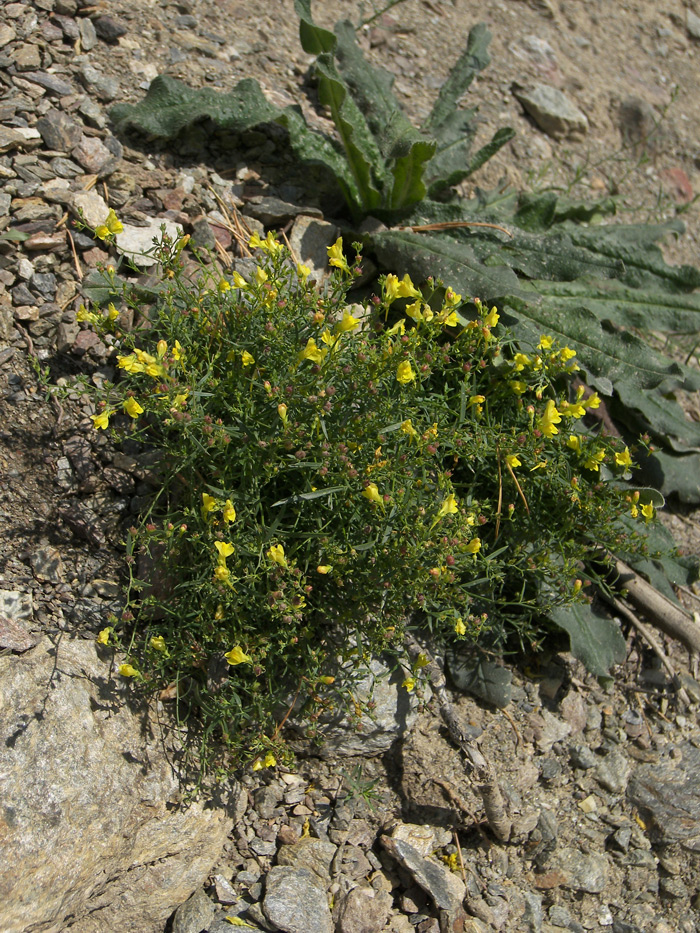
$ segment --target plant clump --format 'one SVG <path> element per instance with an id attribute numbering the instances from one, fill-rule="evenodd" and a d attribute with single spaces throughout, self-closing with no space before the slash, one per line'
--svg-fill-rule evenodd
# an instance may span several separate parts
<path id="1" fill-rule="evenodd" d="M 427 626 L 441 641 L 537 644 L 547 630 L 549 611 L 589 599 L 583 581 L 600 573 L 607 553 L 641 547 L 635 527 L 653 519 L 654 507 L 628 485 L 633 456 L 623 442 L 585 427 L 584 418 L 600 401 L 575 380 L 576 354 L 546 334 L 533 347 L 518 346 L 500 322 L 498 311 L 430 279 L 419 287 L 407 276 L 380 276 L 378 292 L 362 304 L 348 303 L 348 292 L 362 273 L 358 243 L 350 260 L 340 238 L 328 251 L 333 274 L 321 289 L 272 234 L 249 241 L 257 257 L 249 272 L 213 276 L 210 267 L 187 276 L 182 254 L 187 238 L 154 247 L 163 269 L 160 294 L 134 331 L 122 332 L 117 307 L 82 312 L 85 324 L 113 336 L 118 378 L 96 390 L 95 428 L 154 447 L 160 452 L 160 486 L 148 509 L 127 536 L 128 607 L 97 639 L 127 652 L 118 673 L 172 698 L 232 750 L 261 764 L 273 763 L 279 723 L 294 696 L 310 722 L 352 688 L 344 673 L 379 651 L 400 653 L 405 626 Z M 149 555 L 158 567 L 159 588 L 140 569 Z M 419 675 L 420 664 L 403 682 L 410 691 Z"/>

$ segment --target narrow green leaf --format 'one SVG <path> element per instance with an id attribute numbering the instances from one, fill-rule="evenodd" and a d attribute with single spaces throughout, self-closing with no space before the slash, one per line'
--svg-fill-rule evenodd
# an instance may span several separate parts
<path id="1" fill-rule="evenodd" d="M 310 8 L 312 0 L 294 0 L 294 7 L 300 21 L 300 40 L 302 47 L 307 54 L 317 55 L 326 52 L 332 53 L 335 49 L 337 40 L 333 33 L 316 25 L 313 21 Z"/>
<path id="2" fill-rule="evenodd" d="M 624 661 L 626 654 L 626 645 L 618 624 L 598 606 L 581 603 L 550 611 L 549 617 L 554 624 L 569 635 L 571 653 L 586 666 L 589 671 L 596 676 L 608 677 L 612 667 Z"/>
<path id="3" fill-rule="evenodd" d="M 339 75 L 331 54 L 325 53 L 318 56 L 316 63 L 316 72 L 319 79 L 319 99 L 323 105 L 328 107 L 344 148 L 349 168 L 359 192 L 362 210 L 366 213 L 381 206 L 382 200 L 381 192 L 375 184 L 375 179 L 381 185 L 385 171 L 380 151 L 362 114 L 348 93 L 345 85 Z"/>
<path id="4" fill-rule="evenodd" d="M 457 108 L 460 99 L 466 92 L 477 74 L 489 65 L 490 59 L 487 49 L 491 39 L 491 34 L 483 23 L 472 28 L 469 34 L 466 48 L 452 69 L 447 79 L 443 84 L 431 112 L 424 125 L 423 130 L 440 138 L 442 125 L 450 118 Z"/>

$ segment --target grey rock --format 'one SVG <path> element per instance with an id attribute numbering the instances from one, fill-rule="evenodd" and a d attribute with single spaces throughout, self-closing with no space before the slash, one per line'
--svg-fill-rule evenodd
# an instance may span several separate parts
<path id="1" fill-rule="evenodd" d="M 688 887 L 679 879 L 671 877 L 662 876 L 659 880 L 659 891 L 662 896 L 670 899 L 687 900 L 689 895 Z"/>
<path id="2" fill-rule="evenodd" d="M 571 726 L 563 721 L 546 709 L 542 709 L 541 712 L 531 713 L 527 718 L 534 731 L 535 743 L 538 749 L 543 752 L 549 751 L 555 743 L 561 741 L 571 733 Z"/>
<path id="3" fill-rule="evenodd" d="M 612 748 L 604 758 L 599 760 L 594 769 L 594 776 L 597 782 L 605 789 L 614 794 L 624 793 L 628 782 L 630 771 L 630 764 L 624 753 L 617 748 Z"/>
<path id="4" fill-rule="evenodd" d="M 60 553 L 56 548 L 47 545 L 36 550 L 30 557 L 30 564 L 35 575 L 38 580 L 55 584 L 61 583 L 64 573 L 62 559 Z"/>
<path id="5" fill-rule="evenodd" d="M 585 770 L 595 767 L 598 761 L 598 758 L 588 745 L 572 745 L 569 749 L 570 759 L 573 767 Z"/>
<path id="6" fill-rule="evenodd" d="M 266 878 L 266 888 L 263 903 L 263 911 L 268 920 L 284 933 L 333 933 L 333 924 L 325 889 L 314 874 L 307 869 L 296 869 L 289 866 L 276 866 L 271 869 Z"/>
<path id="7" fill-rule="evenodd" d="M 29 284 L 32 289 L 48 301 L 52 300 L 56 294 L 57 282 L 56 276 L 52 273 L 41 273 L 35 272 L 31 277 Z"/>
<path id="8" fill-rule="evenodd" d="M 360 755 L 371 756 L 383 754 L 411 727 L 417 716 L 417 699 L 406 691 L 401 685 L 405 675 L 400 670 L 393 670 L 380 659 L 374 658 L 369 665 L 369 671 L 353 685 L 353 692 L 360 705 L 365 704 L 371 700 L 374 704 L 371 715 L 366 715 L 362 723 L 362 731 L 358 733 L 356 721 L 348 715 L 342 702 L 336 705 L 336 712 L 322 715 L 317 722 L 322 740 L 322 745 L 313 747 L 313 754 L 325 758 Z M 291 746 L 301 754 L 309 752 L 308 744 L 293 741 Z M 292 725 L 299 729 L 304 727 L 294 719 Z M 336 675 L 336 679 L 345 674 L 341 669 Z"/>
<path id="9" fill-rule="evenodd" d="M 254 802 L 255 810 L 259 817 L 266 820 L 273 818 L 275 808 L 281 800 L 281 792 L 279 788 L 273 785 L 259 787 L 254 794 Z"/>
<path id="10" fill-rule="evenodd" d="M 42 63 L 39 49 L 34 43 L 25 43 L 15 48 L 10 55 L 18 72 L 22 72 L 36 70 L 40 68 Z"/>
<path id="11" fill-rule="evenodd" d="M 631 96 L 624 99 L 620 104 L 618 112 L 618 122 L 623 142 L 632 147 L 647 146 L 653 150 L 657 147 L 653 144 L 659 122 L 659 118 L 652 106 L 642 99 L 636 96 Z"/>
<path id="12" fill-rule="evenodd" d="M 339 234 L 339 230 L 335 225 L 307 215 L 300 215 L 295 221 L 289 236 L 290 244 L 295 255 L 305 264 L 310 267 L 315 278 L 321 278 L 329 272 L 327 247 L 333 245 Z"/>
<path id="13" fill-rule="evenodd" d="M 277 858 L 277 864 L 284 865 L 298 869 L 302 868 L 312 872 L 323 885 L 328 886 L 330 882 L 330 867 L 337 850 L 335 845 L 325 840 L 311 837 L 302 837 L 296 844 L 280 846 Z"/>
<path id="14" fill-rule="evenodd" d="M 529 89 L 515 83 L 512 89 L 515 97 L 544 132 L 556 138 L 578 133 L 585 133 L 588 128 L 588 121 L 585 115 L 573 105 L 563 93 L 553 86 L 537 83 Z"/>
<path id="15" fill-rule="evenodd" d="M 58 25 L 67 39 L 74 40 L 79 39 L 80 35 L 78 25 L 72 14 L 65 14 L 59 13 L 53 17 L 54 23 Z"/>
<path id="16" fill-rule="evenodd" d="M 86 97 L 80 104 L 78 109 L 80 114 L 84 117 L 88 124 L 94 127 L 103 128 L 107 125 L 107 118 L 99 104 L 89 97 Z"/>
<path id="17" fill-rule="evenodd" d="M 286 202 L 278 198 L 269 196 L 258 196 L 247 201 L 245 210 L 246 214 L 256 218 L 267 227 L 286 224 L 290 220 L 301 214 L 317 218 L 323 218 L 322 212 L 317 209 L 310 209 Z"/>
<path id="18" fill-rule="evenodd" d="M 34 296 L 25 283 L 21 283 L 12 289 L 12 298 L 15 306 L 23 306 L 32 305 L 35 303 Z"/>
<path id="19" fill-rule="evenodd" d="M 427 858 L 423 858 L 412 846 L 402 840 L 383 835 L 379 840 L 384 849 L 408 872 L 415 883 L 431 897 L 438 909 L 446 911 L 455 918 L 464 916 L 462 905 L 466 891 L 463 883 L 443 865 Z"/>
<path id="20" fill-rule="evenodd" d="M 57 933 L 70 925 L 73 933 L 95 933 L 96 929 L 137 931 L 162 928 L 172 911 L 206 880 L 221 851 L 231 826 L 222 809 L 206 809 L 200 802 L 179 809 L 179 784 L 158 718 L 137 702 L 127 684 L 113 675 L 109 661 L 98 657 L 94 642 L 62 639 L 57 647 L 44 638 L 37 647 L 21 656 L 0 658 L 0 791 L 5 817 L 0 854 L 5 871 L 0 876 L 0 927 L 7 933 L 20 933 L 28 928 Z"/>
<path id="21" fill-rule="evenodd" d="M 165 226 L 166 234 L 176 240 L 181 234 L 181 229 L 169 220 L 161 218 L 152 218 L 147 226 L 141 227 L 125 224 L 123 232 L 117 236 L 117 250 L 136 265 L 145 268 L 155 265 L 157 261 L 153 255 L 146 255 L 147 251 L 153 250 L 153 242 L 154 238 L 161 240 L 161 226 Z"/>
<path id="22" fill-rule="evenodd" d="M 56 339 L 57 349 L 59 353 L 66 353 L 73 345 L 80 331 L 80 326 L 75 322 L 62 322 L 58 325 Z"/>
<path id="23" fill-rule="evenodd" d="M 213 231 L 206 218 L 202 217 L 192 222 L 192 245 L 205 250 L 214 250 L 216 247 L 216 239 Z"/>
<path id="24" fill-rule="evenodd" d="M 61 157 L 57 157 L 51 160 L 50 166 L 52 170 L 58 177 L 67 179 L 74 178 L 82 173 L 81 167 L 71 160 Z"/>
<path id="25" fill-rule="evenodd" d="M 263 857 L 273 857 L 277 851 L 277 845 L 273 842 L 267 841 L 257 838 L 255 838 L 249 842 L 250 849 L 257 855 Z"/>
<path id="26" fill-rule="evenodd" d="M 700 852 L 700 783 L 697 778 L 700 771 L 700 750 L 689 743 L 678 746 L 682 757 L 664 759 L 656 763 L 637 766 L 632 773 L 627 789 L 627 796 L 638 808 L 653 841 L 665 844 L 679 843 L 692 851 Z"/>
<path id="27" fill-rule="evenodd" d="M 217 874 L 213 876 L 217 900 L 220 904 L 229 905 L 236 904 L 240 898 L 233 888 L 230 882 L 222 874 Z"/>
<path id="28" fill-rule="evenodd" d="M 104 223 L 108 215 L 109 208 L 103 197 L 96 190 L 85 191 L 81 190 L 71 194 L 69 204 L 73 213 L 77 216 L 82 215 L 86 223 L 93 229 Z"/>
<path id="29" fill-rule="evenodd" d="M 696 15 L 692 10 L 688 9 L 686 12 L 686 27 L 688 32 L 691 37 L 697 40 L 700 40 L 700 16 Z"/>
<path id="30" fill-rule="evenodd" d="M 183 904 L 175 912 L 172 925 L 172 933 L 200 933 L 208 928 L 216 913 L 216 908 L 214 904 L 201 888 L 199 889 Z"/>
<path id="31" fill-rule="evenodd" d="M 33 615 L 33 602 L 31 593 L 24 593 L 19 591 L 0 589 L 0 614 L 16 621 L 26 619 L 31 619 Z"/>
<path id="32" fill-rule="evenodd" d="M 358 885 L 346 894 L 340 905 L 336 927 L 337 933 L 374 933 L 383 929 L 392 909 L 392 897 L 390 893 L 375 889 L 367 885 Z"/>
<path id="33" fill-rule="evenodd" d="M 525 903 L 525 908 L 522 917 L 522 921 L 532 933 L 539 933 L 542 929 L 543 917 L 542 896 L 529 891 L 522 891 L 522 896 Z"/>
<path id="34" fill-rule="evenodd" d="M 72 151 L 72 158 L 88 172 L 92 174 L 103 175 L 109 174 L 117 168 L 118 159 L 99 138 L 83 136 L 80 142 Z"/>
<path id="35" fill-rule="evenodd" d="M 28 650 L 36 645 L 40 639 L 38 635 L 33 635 L 26 624 L 22 621 L 17 621 L 9 618 L 0 612 L 0 648 L 20 653 Z"/>
<path id="36" fill-rule="evenodd" d="M 94 20 L 94 26 L 97 36 L 104 41 L 111 43 L 117 42 L 119 38 L 127 33 L 127 27 L 120 21 L 110 16 L 105 15 L 99 17 Z"/>
<path id="37" fill-rule="evenodd" d="M 601 893 L 607 885 L 609 865 L 608 857 L 604 854 L 585 854 L 578 849 L 565 847 L 556 850 L 550 862 L 550 869 L 561 873 L 564 877 L 563 886 L 578 891 L 594 894 Z"/>
<path id="38" fill-rule="evenodd" d="M 119 83 L 116 79 L 103 74 L 90 64 L 85 63 L 80 66 L 80 76 L 88 92 L 97 96 L 101 100 L 112 101 L 120 94 Z"/>
<path id="39" fill-rule="evenodd" d="M 36 71 L 29 71 L 23 73 L 22 77 L 46 89 L 51 93 L 61 97 L 67 96 L 72 94 L 76 91 L 72 84 L 57 75 L 48 72 Z"/>
<path id="40" fill-rule="evenodd" d="M 98 39 L 96 30 L 92 20 L 86 17 L 82 17 L 79 22 L 79 28 L 81 41 L 81 45 L 84 51 L 90 51 L 97 45 Z"/>

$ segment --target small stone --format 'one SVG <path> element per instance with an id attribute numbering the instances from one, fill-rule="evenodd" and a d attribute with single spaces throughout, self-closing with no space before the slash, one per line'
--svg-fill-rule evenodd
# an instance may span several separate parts
<path id="1" fill-rule="evenodd" d="M 52 158 L 50 165 L 51 169 L 59 178 L 66 179 L 70 179 L 74 178 L 82 173 L 81 167 L 71 160 L 60 157 Z"/>
<path id="2" fill-rule="evenodd" d="M 52 301 L 55 296 L 57 284 L 56 276 L 52 273 L 36 273 L 35 271 L 30 280 L 30 287 L 48 301 Z"/>
<path id="3" fill-rule="evenodd" d="M 81 103 L 78 109 L 80 113 L 86 120 L 89 125 L 98 128 L 104 128 L 107 124 L 107 119 L 102 109 L 98 103 L 87 96 Z"/>
<path id="4" fill-rule="evenodd" d="M 71 15 L 55 14 L 53 18 L 54 22 L 58 24 L 66 38 L 74 41 L 79 39 L 79 28 L 76 21 Z"/>
<path id="5" fill-rule="evenodd" d="M 113 154 L 98 138 L 83 136 L 80 142 L 73 150 L 71 155 L 88 173 L 99 175 L 107 175 L 116 168 L 117 160 Z"/>
<path id="6" fill-rule="evenodd" d="M 17 653 L 21 653 L 28 650 L 38 644 L 39 640 L 39 636 L 32 635 L 26 625 L 19 621 L 11 619 L 4 615 L 0 611 L 0 649 L 6 649 Z"/>
<path id="7" fill-rule="evenodd" d="M 100 100 L 111 101 L 115 99 L 120 93 L 119 84 L 116 79 L 104 75 L 91 65 L 84 63 L 80 69 L 80 74 L 84 84 L 89 93 L 96 95 Z"/>
<path id="8" fill-rule="evenodd" d="M 594 795 L 590 795 L 578 803 L 578 807 L 585 813 L 591 813 L 596 811 L 598 807 L 597 799 Z"/>
<path id="9" fill-rule="evenodd" d="M 239 897 L 236 893 L 231 884 L 222 874 L 217 874 L 213 876 L 217 899 L 221 905 L 231 905 L 237 903 Z"/>
<path id="10" fill-rule="evenodd" d="M 110 16 L 105 15 L 97 18 L 93 21 L 96 34 L 101 39 L 109 43 L 116 43 L 120 37 L 124 36 L 128 31 L 126 26 L 118 20 Z"/>
<path id="11" fill-rule="evenodd" d="M 652 840 L 668 845 L 676 842 L 693 851 L 700 852 L 700 785 L 696 777 L 700 770 L 700 749 L 688 743 L 681 746 L 682 758 L 676 761 L 670 758 L 646 765 L 639 765 L 634 769 L 627 788 L 627 797 L 638 809 Z"/>
<path id="12" fill-rule="evenodd" d="M 278 853 L 277 864 L 310 871 L 323 884 L 327 886 L 330 882 L 330 867 L 337 850 L 336 846 L 326 840 L 309 837 L 304 837 L 294 845 L 281 847 Z"/>
<path id="13" fill-rule="evenodd" d="M 124 230 L 117 236 L 117 250 L 136 265 L 145 268 L 155 265 L 157 261 L 153 255 L 146 255 L 147 251 L 152 251 L 154 238 L 160 241 L 161 235 L 161 226 L 165 227 L 166 234 L 174 241 L 178 239 L 182 230 L 170 221 L 162 218 L 154 218 L 149 221 L 148 226 L 140 227 L 124 224 Z"/>
<path id="14" fill-rule="evenodd" d="M 16 37 L 15 29 L 11 25 L 5 24 L 0 24 L 0 48 L 1 48 L 13 41 Z"/>
<path id="15" fill-rule="evenodd" d="M 31 593 L 24 593 L 19 591 L 0 589 L 0 616 L 3 616 L 13 621 L 28 620 L 32 619 L 33 615 L 33 602 Z"/>
<path id="16" fill-rule="evenodd" d="M 280 801 L 281 797 L 280 790 L 273 785 L 259 787 L 255 792 L 253 796 L 255 810 L 259 817 L 266 820 L 273 818 L 275 808 Z"/>
<path id="17" fill-rule="evenodd" d="M 61 583 L 64 573 L 61 555 L 56 548 L 49 546 L 45 546 L 35 551 L 30 558 L 30 563 L 35 576 L 38 580 L 55 584 Z"/>
<path id="18" fill-rule="evenodd" d="M 630 770 L 630 764 L 626 756 L 618 748 L 613 748 L 604 758 L 599 760 L 594 769 L 594 777 L 600 785 L 611 793 L 616 794 L 624 793 L 628 782 Z"/>
<path id="19" fill-rule="evenodd" d="M 96 190 L 84 191 L 81 190 L 71 195 L 70 206 L 73 212 L 77 216 L 82 215 L 88 226 L 94 229 L 100 225 L 103 224 L 108 215 L 109 209 L 103 197 Z M 92 241 L 90 245 L 95 245 Z"/>
<path id="20" fill-rule="evenodd" d="M 333 224 L 305 215 L 301 215 L 295 220 L 289 237 L 292 250 L 299 260 L 310 267 L 314 277 L 320 278 L 327 274 L 328 266 L 328 257 L 327 248 L 333 244 L 339 234 L 339 229 Z"/>
<path id="21" fill-rule="evenodd" d="M 295 869 L 288 866 L 274 866 L 267 875 L 263 909 L 265 916 L 275 927 L 288 933 L 332 933 L 333 925 L 325 888 L 313 873 L 306 869 Z"/>
<path id="22" fill-rule="evenodd" d="M 529 89 L 515 83 L 512 89 L 515 97 L 543 131 L 554 138 L 585 133 L 588 128 L 588 121 L 585 115 L 569 101 L 563 93 L 550 85 L 536 84 Z"/>
<path id="23" fill-rule="evenodd" d="M 597 757 L 591 749 L 586 745 L 572 745 L 569 750 L 570 757 L 573 767 L 585 770 L 589 769 L 595 766 L 598 761 Z"/>
<path id="24" fill-rule="evenodd" d="M 23 78 L 36 84 L 44 88 L 50 92 L 60 97 L 67 96 L 75 92 L 73 85 L 56 75 L 46 72 L 24 72 Z"/>
<path id="25" fill-rule="evenodd" d="M 284 201 L 276 197 L 264 196 L 257 196 L 247 201 L 245 210 L 246 214 L 255 217 L 266 227 L 275 226 L 281 226 L 301 214 L 318 218 L 323 218 L 321 210 L 304 208 Z"/>
<path id="26" fill-rule="evenodd" d="M 216 246 L 216 239 L 212 230 L 206 218 L 202 217 L 192 222 L 192 241 L 191 245 L 206 250 L 214 250 Z"/>
<path id="27" fill-rule="evenodd" d="M 688 9 L 686 12 L 686 27 L 688 32 L 691 37 L 697 40 L 700 40 L 700 16 L 696 15 L 692 10 Z"/>
<path id="28" fill-rule="evenodd" d="M 216 913 L 216 907 L 203 890 L 199 889 L 183 904 L 175 912 L 172 925 L 172 933 L 197 933 L 208 928 Z"/>
<path id="29" fill-rule="evenodd" d="M 35 70 L 41 68 L 41 56 L 38 47 L 34 44 L 26 43 L 17 47 L 10 55 L 15 65 L 16 69 L 20 72 Z"/>
<path id="30" fill-rule="evenodd" d="M 79 23 L 80 38 L 82 47 L 84 51 L 90 51 L 97 45 L 98 39 L 96 29 L 92 20 L 86 17 L 82 17 Z"/>
<path id="31" fill-rule="evenodd" d="M 341 903 L 336 927 L 337 933 L 372 933 L 384 929 L 387 920 L 391 912 L 393 899 L 390 893 L 378 891 L 366 884 L 361 884 L 349 891 Z"/>
<path id="32" fill-rule="evenodd" d="M 60 250 L 65 247 L 66 243 L 65 231 L 54 234 L 49 234 L 40 232 L 33 235 L 22 244 L 25 251 L 45 251 Z"/>
<path id="33" fill-rule="evenodd" d="M 77 356 L 82 356 L 90 350 L 94 350 L 101 347 L 104 352 L 104 346 L 97 334 L 90 330 L 82 330 L 78 335 L 71 349 L 72 353 Z"/>

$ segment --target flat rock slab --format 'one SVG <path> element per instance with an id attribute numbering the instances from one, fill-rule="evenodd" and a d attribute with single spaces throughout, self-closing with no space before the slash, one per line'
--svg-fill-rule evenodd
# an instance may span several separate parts
<path id="1" fill-rule="evenodd" d="M 94 642 L 62 639 L 56 647 L 47 638 L 21 656 L 0 657 L 0 865 L 0 929 L 5 933 L 22 933 L 28 929 L 61 933 L 70 917 L 72 933 L 103 933 L 106 929 L 145 933 L 164 926 L 172 911 L 202 885 L 221 851 L 232 822 L 222 809 L 204 809 L 199 802 L 186 809 L 177 807 L 179 787 L 158 723 L 146 707 L 135 702 L 129 687 L 110 671 L 111 652 L 99 658 Z"/>
<path id="2" fill-rule="evenodd" d="M 680 756 L 674 759 L 668 758 L 657 763 L 637 766 L 633 772 L 627 788 L 627 796 L 637 807 L 650 832 L 652 839 L 665 845 L 678 843 L 693 851 L 700 852 L 700 749 L 688 743 L 679 746 Z"/>
<path id="3" fill-rule="evenodd" d="M 297 869 L 287 866 L 275 866 L 266 876 L 266 890 L 263 906 L 264 914 L 276 928 L 287 933 L 333 933 L 333 924 L 325 888 L 314 873 L 304 868 Z"/>
<path id="4" fill-rule="evenodd" d="M 147 268 L 157 264 L 157 259 L 150 253 L 154 246 L 154 239 L 161 240 L 161 228 L 165 227 L 165 233 L 175 241 L 180 237 L 182 230 L 171 221 L 164 218 L 153 218 L 147 226 L 140 227 L 124 224 L 124 229 L 117 237 L 117 251 L 141 268 Z"/>
<path id="5" fill-rule="evenodd" d="M 512 89 L 515 97 L 544 132 L 555 138 L 563 137 L 575 134 L 585 134 L 588 128 L 588 119 L 559 89 L 541 83 L 528 88 L 515 84 Z"/>

